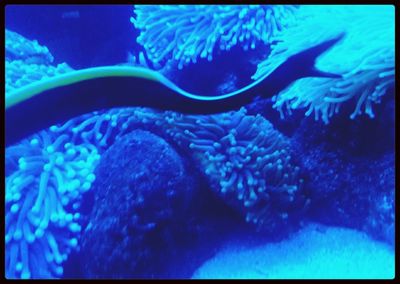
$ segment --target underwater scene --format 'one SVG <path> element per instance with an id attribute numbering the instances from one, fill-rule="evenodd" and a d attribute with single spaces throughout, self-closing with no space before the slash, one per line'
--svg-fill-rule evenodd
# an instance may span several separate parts
<path id="1" fill-rule="evenodd" d="M 5 275 L 7 279 L 312 279 L 393 279 L 395 275 L 395 63 L 395 7 L 390 5 L 6 5 L 5 10 Z"/>

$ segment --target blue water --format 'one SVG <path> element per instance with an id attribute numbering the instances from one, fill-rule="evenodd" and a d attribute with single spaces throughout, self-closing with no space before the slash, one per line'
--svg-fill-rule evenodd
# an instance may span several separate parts
<path id="1" fill-rule="evenodd" d="M 395 230 L 394 221 L 394 120 L 394 6 L 386 5 L 136 5 L 8 5 L 5 9 L 5 79 L 6 117 L 17 124 L 7 124 L 6 135 L 23 138 L 5 148 L 5 277 L 9 279 L 91 278 L 180 279 L 184 278 L 277 279 L 391 279 L 395 276 L 394 263 Z M 97 68 L 103 66 L 125 67 L 143 77 L 143 68 L 153 70 L 189 93 L 210 98 L 230 93 L 243 88 L 243 104 L 210 105 L 211 115 L 207 106 L 182 108 L 169 102 L 182 95 L 175 89 L 158 88 L 155 80 L 139 80 L 121 73 L 107 78 Z M 106 107 L 124 96 L 149 96 L 146 105 L 119 103 L 119 107 Z M 80 77 L 77 82 L 67 80 L 80 70 L 99 74 L 91 79 Z M 51 102 L 63 100 L 62 108 L 55 109 Z M 45 123 L 50 112 L 57 124 Z M 23 129 L 35 129 L 35 133 L 26 135 Z M 81 109 L 91 109 L 78 116 L 74 115 Z M 65 83 L 55 86 L 57 80 Z"/>

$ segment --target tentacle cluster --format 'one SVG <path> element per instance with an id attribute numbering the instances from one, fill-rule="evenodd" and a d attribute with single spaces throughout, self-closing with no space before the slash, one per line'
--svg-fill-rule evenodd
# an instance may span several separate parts
<path id="1" fill-rule="evenodd" d="M 5 68 L 6 74 L 5 78 L 6 88 L 6 95 L 13 90 L 24 86 L 32 82 L 38 81 L 45 78 L 51 77 L 68 72 L 73 69 L 65 63 L 61 63 L 53 66 L 54 58 L 47 47 L 41 45 L 35 40 L 31 41 L 16 33 L 6 29 L 5 46 L 6 57 Z"/>
<path id="2" fill-rule="evenodd" d="M 172 60 L 178 62 L 178 69 L 190 63 L 196 63 L 199 58 L 206 58 L 211 62 L 214 49 L 228 50 L 239 43 L 246 50 L 250 48 L 254 49 L 258 43 L 266 44 L 270 43 L 270 39 L 278 32 L 284 29 L 294 21 L 297 7 L 292 5 L 137 5 L 134 10 L 135 14 L 130 20 L 141 33 L 136 41 L 144 47 L 150 59 L 156 63 L 161 63 L 166 60 Z"/>
<path id="3" fill-rule="evenodd" d="M 217 192 L 225 201 L 244 214 L 246 221 L 256 224 L 259 229 L 273 232 L 277 226 L 287 223 L 289 215 L 288 208 L 294 208 L 293 202 L 301 193 L 301 188 L 303 181 L 300 174 L 300 170 L 293 158 L 289 145 L 284 136 L 274 129 L 272 125 L 260 115 L 254 116 L 247 116 L 244 107 L 238 112 L 232 112 L 219 115 L 205 116 L 185 116 L 175 113 L 168 113 L 164 118 L 168 126 L 166 132 L 182 146 L 186 147 L 201 166 L 202 170 L 210 181 L 213 190 Z"/>
<path id="4" fill-rule="evenodd" d="M 17 277 L 40 277 L 44 275 L 60 276 L 62 272 L 62 262 L 68 255 L 71 248 L 79 245 L 76 234 L 79 230 L 79 201 L 82 194 L 91 188 L 91 184 L 95 178 L 93 171 L 102 153 L 117 140 L 132 131 L 139 128 L 149 130 L 160 135 L 178 146 L 191 156 L 210 183 L 212 189 L 228 203 L 239 211 L 247 221 L 253 223 L 261 230 L 273 232 L 277 227 L 287 225 L 297 210 L 304 205 L 302 187 L 303 180 L 287 141 L 270 123 L 260 116 L 248 116 L 244 108 L 237 112 L 206 116 L 196 115 L 184 115 L 173 112 L 158 112 L 144 108 L 124 108 L 92 113 L 77 117 L 63 124 L 53 126 L 30 139 L 7 150 L 6 168 L 13 168 L 7 177 L 6 197 L 7 259 L 7 270 L 10 275 Z M 32 275 L 30 269 L 33 262 L 43 268 L 42 275 Z M 36 255 L 42 248 L 48 252 L 44 256 Z"/>
<path id="5" fill-rule="evenodd" d="M 54 126 L 50 130 L 59 132 L 69 128 L 69 133 L 79 131 L 79 136 L 74 136 L 73 141 L 83 140 L 87 143 L 91 143 L 99 147 L 106 147 L 113 139 L 117 139 L 137 128 L 143 128 L 158 133 L 188 152 L 191 157 L 195 159 L 201 170 L 209 180 L 213 190 L 226 201 L 245 215 L 246 220 L 255 224 L 260 228 L 273 230 L 278 221 L 283 223 L 287 222 L 289 208 L 297 206 L 291 203 L 301 194 L 302 181 L 300 170 L 293 158 L 289 145 L 284 136 L 274 129 L 272 125 L 261 116 L 247 116 L 244 108 L 239 111 L 217 115 L 206 116 L 196 115 L 184 115 L 173 112 L 156 112 L 142 108 L 131 108 L 127 109 L 114 109 L 102 114 L 98 113 L 90 117 L 81 117 L 62 126 Z"/>
<path id="6" fill-rule="evenodd" d="M 40 45 L 37 40 L 29 40 L 17 33 L 6 29 L 5 32 L 5 46 L 6 58 L 9 58 L 10 60 L 19 59 L 24 59 L 28 63 L 36 63 L 49 64 L 53 63 L 54 59 L 53 55 L 50 52 L 47 47 Z"/>
<path id="7" fill-rule="evenodd" d="M 68 136 L 64 134 L 57 137 L 43 131 L 17 145 L 6 149 L 7 164 L 12 164 L 16 165 L 12 171 L 6 178 L 6 209 L 6 233 L 5 237 L 6 249 L 6 272 L 7 278 L 39 278 L 60 277 L 63 273 L 62 263 L 67 259 L 71 249 L 78 249 L 78 234 L 81 228 L 79 223 L 80 217 L 79 209 L 82 193 L 90 189 L 92 183 L 95 179 L 93 172 L 99 158 L 97 149 L 91 144 L 74 145 L 68 141 Z"/>
<path id="8" fill-rule="evenodd" d="M 103 112 L 96 112 L 78 117 L 59 125 L 55 125 L 6 150 L 6 273 L 9 278 L 37 278 L 60 277 L 63 272 L 62 264 L 67 258 L 71 250 L 79 248 L 80 216 L 79 212 L 80 200 L 83 193 L 89 190 L 95 177 L 93 173 L 102 152 L 110 146 L 114 141 L 134 129 L 141 128 L 151 130 L 172 141 L 189 152 L 199 164 L 201 169 L 209 179 L 213 190 L 241 212 L 249 222 L 255 223 L 260 227 L 268 227 L 272 230 L 277 219 L 285 222 L 288 218 L 288 209 L 296 194 L 300 192 L 302 182 L 285 139 L 266 120 L 259 116 L 247 116 L 244 110 L 215 116 L 186 116 L 171 112 L 157 112 L 142 108 L 130 108 L 128 109 L 114 109 Z M 24 56 L 25 53 L 12 52 L 6 63 L 8 90 L 39 80 L 44 76 L 52 76 L 62 71 L 51 65 L 53 58 L 46 55 L 40 60 L 31 58 L 41 58 L 42 53 L 49 54 L 46 48 L 30 53 L 41 55 Z M 249 7 L 239 18 L 256 11 Z M 228 49 L 230 38 L 225 38 L 224 48 Z M 269 18 L 279 12 L 267 12 Z M 272 205 L 284 201 L 285 206 Z M 248 40 L 249 29 L 243 39 Z M 69 71 L 66 65 L 60 69 Z"/>
<path id="9" fill-rule="evenodd" d="M 78 240 L 80 228 L 80 218 L 79 207 L 82 193 L 90 189 L 91 185 L 95 178 L 93 171 L 99 158 L 98 149 L 91 144 L 75 144 L 70 142 L 68 135 L 64 134 L 57 135 L 45 130 L 11 147 L 6 148 L 5 159 L 6 181 L 5 196 L 6 233 L 5 237 L 6 249 L 6 278 L 44 278 L 61 277 L 63 273 L 63 263 L 67 258 L 72 249 L 79 249 Z M 31 41 L 13 32 L 6 30 L 6 93 L 13 90 L 46 77 L 54 76 L 72 70 L 69 66 L 64 63 L 57 66 L 52 65 L 54 58 L 46 47 L 39 45 L 37 41 Z"/>
<path id="10" fill-rule="evenodd" d="M 353 119 L 358 115 L 364 113 L 373 119 L 374 113 L 372 108 L 373 104 L 379 103 L 381 99 L 394 84 L 394 10 L 392 6 L 334 6 L 328 7 L 312 6 L 300 9 L 298 13 L 310 14 L 307 19 L 277 34 L 271 53 L 267 60 L 259 64 L 258 69 L 253 78 L 257 79 L 270 73 L 292 55 L 321 42 L 341 32 L 346 32 L 345 38 L 335 46 L 317 59 L 316 68 L 329 72 L 342 74 L 342 78 L 337 79 L 327 78 L 304 78 L 297 81 L 274 97 L 275 102 L 274 107 L 280 111 L 282 118 L 285 113 L 291 114 L 292 109 L 307 108 L 306 115 L 314 114 L 316 120 L 321 119 L 327 124 L 332 116 L 338 112 L 343 103 L 353 101 L 355 106 L 349 118 Z"/>

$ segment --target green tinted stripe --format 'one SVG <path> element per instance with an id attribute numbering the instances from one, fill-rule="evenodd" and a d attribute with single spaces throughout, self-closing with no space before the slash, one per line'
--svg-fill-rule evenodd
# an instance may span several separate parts
<path id="1" fill-rule="evenodd" d="M 168 83 L 164 77 L 158 73 L 144 68 L 120 66 L 112 66 L 108 67 L 98 67 L 79 70 L 64 74 L 44 80 L 38 81 L 23 87 L 13 92 L 6 96 L 6 109 L 41 93 L 45 91 L 59 87 L 64 86 L 91 79 L 109 77 L 133 77 L 142 78 L 151 81 L 156 81 L 169 86 L 175 86 L 170 82 Z"/>
<path id="2" fill-rule="evenodd" d="M 70 85 L 79 82 L 92 79 L 110 77 L 129 77 L 142 78 L 149 81 L 149 82 L 154 81 L 164 85 L 179 94 L 195 100 L 212 101 L 224 99 L 238 94 L 250 89 L 261 82 L 264 78 L 258 80 L 243 88 L 227 94 L 218 96 L 202 96 L 189 93 L 183 90 L 159 73 L 146 68 L 121 66 L 108 66 L 104 67 L 96 67 L 74 71 L 61 75 L 36 82 L 23 87 L 13 92 L 6 96 L 6 109 L 35 96 L 45 91 L 59 87 Z"/>

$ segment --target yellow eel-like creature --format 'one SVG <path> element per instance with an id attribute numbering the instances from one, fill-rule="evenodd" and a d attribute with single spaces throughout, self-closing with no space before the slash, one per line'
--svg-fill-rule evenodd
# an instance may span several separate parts
<path id="1" fill-rule="evenodd" d="M 21 88 L 6 96 L 5 107 L 5 129 L 6 147 L 40 130 L 82 114 L 102 109 L 133 106 L 148 107 L 164 110 L 171 110 L 184 113 L 197 114 L 206 114 L 219 113 L 237 109 L 252 102 L 257 97 L 266 98 L 274 95 L 285 88 L 291 83 L 302 77 L 340 77 L 338 75 L 314 69 L 315 59 L 343 38 L 344 34 L 339 34 L 338 36 L 321 43 L 291 57 L 274 71 L 243 88 L 227 94 L 212 96 L 204 96 L 192 94 L 183 90 L 159 73 L 145 68 L 120 66 L 96 67 L 75 71 L 33 83 Z"/>

